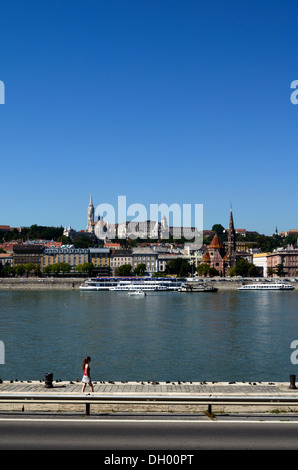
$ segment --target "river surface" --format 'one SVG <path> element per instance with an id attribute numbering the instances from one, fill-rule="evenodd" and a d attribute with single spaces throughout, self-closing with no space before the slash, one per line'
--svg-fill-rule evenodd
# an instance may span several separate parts
<path id="1" fill-rule="evenodd" d="M 0 377 L 4 380 L 41 380 L 49 372 L 53 373 L 54 379 L 73 380 L 82 376 L 82 360 L 87 355 L 91 356 L 91 372 L 93 381 L 135 381 L 139 380 L 174 381 L 289 381 L 289 375 L 298 373 L 298 365 L 291 363 L 291 342 L 298 339 L 298 290 L 286 292 L 239 292 L 234 290 L 192 294 L 172 292 L 148 293 L 146 297 L 135 297 L 119 292 L 41 291 L 0 291 L 0 338 L 4 351 L 4 364 L 0 364 Z"/>

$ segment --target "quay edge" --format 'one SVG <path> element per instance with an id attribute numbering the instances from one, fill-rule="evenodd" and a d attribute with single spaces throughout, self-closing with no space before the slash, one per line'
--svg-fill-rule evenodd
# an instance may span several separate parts
<path id="1" fill-rule="evenodd" d="M 87 278 L 28 278 L 4 278 L 0 279 L 0 291 L 17 290 L 39 290 L 37 291 L 46 290 L 79 290 L 81 285 Z M 219 291 L 224 290 L 237 290 L 242 285 L 243 281 L 238 279 L 221 280 L 209 279 L 208 277 L 208 282 L 218 289 Z M 294 283 L 294 290 L 298 288 L 298 286 Z"/>
<path id="2" fill-rule="evenodd" d="M 170 398 L 175 397 L 200 396 L 213 397 L 241 397 L 245 398 L 254 397 L 281 397 L 298 398 L 298 390 L 290 388 L 290 382 L 180 382 L 139 381 L 135 382 L 119 381 L 106 381 L 94 380 L 94 392 L 91 396 L 108 396 L 112 397 L 127 396 L 145 396 L 156 397 L 161 396 Z M 37 403 L 1 403 L 1 397 L 10 394 L 15 397 L 19 395 L 53 395 L 82 396 L 82 383 L 78 380 L 59 380 L 53 382 L 53 388 L 46 388 L 44 381 L 13 381 L 3 380 L 0 384 L 0 412 L 32 412 L 36 411 L 49 412 L 73 412 L 84 413 L 85 408 L 84 404 L 51 403 L 47 404 Z M 152 401 L 147 404 L 92 404 L 92 413 L 140 412 L 145 413 L 163 412 L 170 413 L 206 413 L 207 404 L 178 404 L 172 405 L 160 404 L 156 405 Z M 243 405 L 235 404 L 226 406 L 219 405 L 212 405 L 212 413 L 251 413 L 255 412 L 274 413 L 285 413 L 298 414 L 298 409 L 281 404 L 271 405 Z M 89 393 L 87 389 L 83 395 L 87 398 Z"/>

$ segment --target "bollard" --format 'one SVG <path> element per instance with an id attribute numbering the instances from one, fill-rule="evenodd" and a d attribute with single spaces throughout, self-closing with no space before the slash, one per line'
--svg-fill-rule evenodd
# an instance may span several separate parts
<path id="1" fill-rule="evenodd" d="M 53 374 L 51 373 L 46 373 L 45 376 L 45 388 L 52 388 L 53 386 L 52 382 L 53 380 Z"/>
<path id="2" fill-rule="evenodd" d="M 295 389 L 297 388 L 295 384 L 296 376 L 294 375 L 290 375 L 290 384 L 289 389 Z"/>

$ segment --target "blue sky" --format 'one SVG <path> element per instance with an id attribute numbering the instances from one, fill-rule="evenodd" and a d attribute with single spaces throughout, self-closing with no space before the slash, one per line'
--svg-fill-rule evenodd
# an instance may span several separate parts
<path id="1" fill-rule="evenodd" d="M 149 208 L 150 204 L 204 204 L 204 229 L 210 229 L 214 223 L 228 224 L 230 203 L 233 207 L 235 226 L 271 235 L 277 226 L 279 231 L 297 228 L 298 106 L 291 103 L 291 81 L 298 79 L 298 8 L 297 1 L 167 0 L 2 0 L 0 7 L 0 79 L 5 83 L 5 104 L 0 106 L 0 196 L 1 200 L 0 225 L 29 226 L 33 224 L 62 226 L 71 224 L 76 229 L 86 229 L 89 198 L 92 191 L 94 204 L 108 203 L 117 207 L 118 195 L 126 195 L 128 205 L 139 202 Z"/>

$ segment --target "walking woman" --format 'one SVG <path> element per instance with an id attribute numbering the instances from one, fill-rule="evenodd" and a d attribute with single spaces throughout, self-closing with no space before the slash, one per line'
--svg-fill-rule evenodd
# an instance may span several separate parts
<path id="1" fill-rule="evenodd" d="M 91 359 L 88 355 L 83 361 L 83 366 L 84 374 L 82 380 L 83 385 L 82 392 L 84 392 L 87 384 L 90 386 L 92 392 L 94 391 L 92 381 L 91 383 L 90 368 L 89 364 L 91 361 Z"/>

